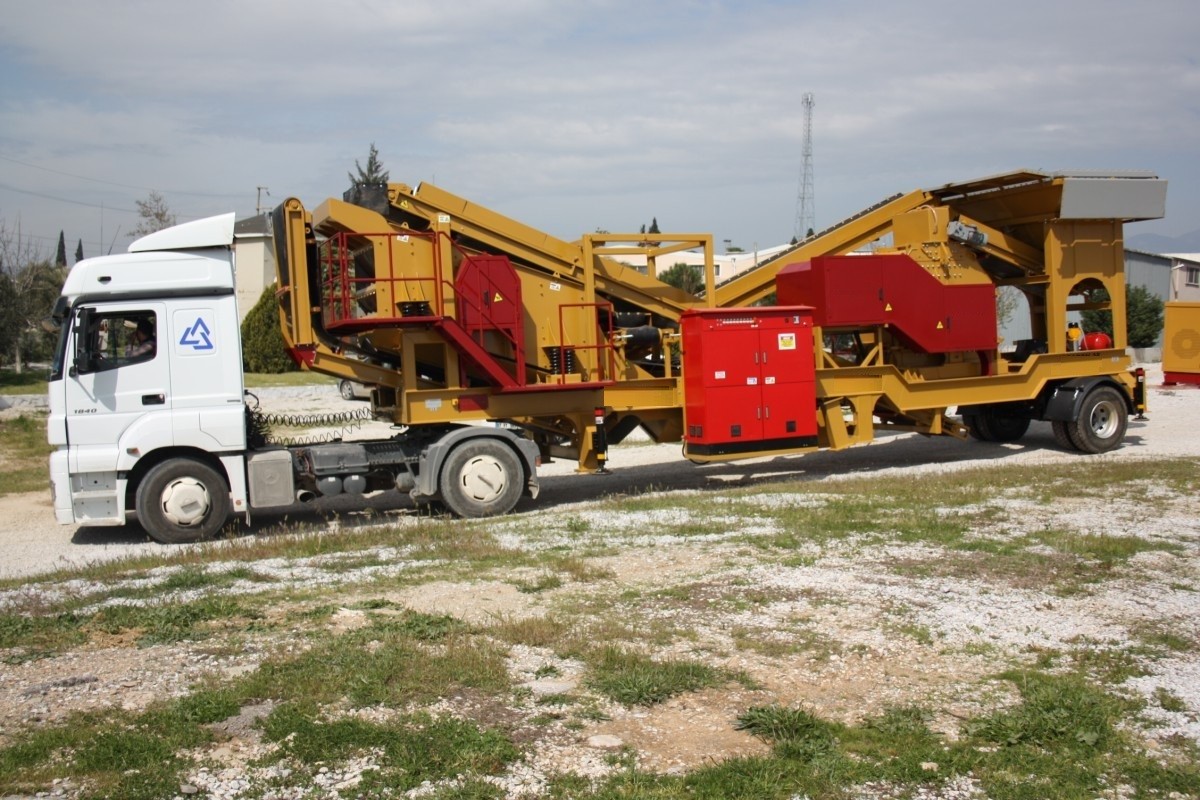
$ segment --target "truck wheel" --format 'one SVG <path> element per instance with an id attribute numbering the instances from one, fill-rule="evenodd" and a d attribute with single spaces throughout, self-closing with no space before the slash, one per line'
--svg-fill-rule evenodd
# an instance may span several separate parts
<path id="1" fill-rule="evenodd" d="M 1087 453 L 1102 453 L 1116 448 L 1124 438 L 1127 427 L 1127 406 L 1121 394 L 1111 386 L 1100 386 L 1091 391 L 1084 399 L 1077 419 L 1068 423 L 1067 430 L 1070 439 L 1080 451 Z"/>
<path id="2" fill-rule="evenodd" d="M 185 458 L 177 458 L 162 462 L 151 469 L 141 481 L 136 494 L 136 510 L 139 521 L 152 538 L 163 543 L 188 543 L 210 538 L 218 532 L 228 519 L 231 511 L 228 488 L 223 478 L 212 468 L 198 461 Z"/>
<path id="3" fill-rule="evenodd" d="M 504 514 L 514 509 L 522 493 L 523 471 L 513 451 L 500 441 L 485 438 L 465 441 L 453 450 L 443 465 L 439 481 L 441 499 L 453 513 L 461 517 L 474 518 Z"/>

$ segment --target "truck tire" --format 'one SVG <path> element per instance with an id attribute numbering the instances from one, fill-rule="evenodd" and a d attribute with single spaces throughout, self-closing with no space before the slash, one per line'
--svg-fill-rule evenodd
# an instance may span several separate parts
<path id="1" fill-rule="evenodd" d="M 228 487 L 225 481 L 214 469 L 199 461 L 187 458 L 175 458 L 163 462 L 150 469 L 138 487 L 135 500 L 137 517 L 148 534 L 157 541 L 170 544 L 194 542 L 210 538 L 222 528 L 231 512 Z"/>
<path id="2" fill-rule="evenodd" d="M 443 465 L 439 480 L 439 491 L 443 502 L 455 515 L 466 518 L 476 518 L 504 514 L 512 510 L 521 497 L 524 475 L 515 453 L 504 443 L 492 438 L 475 438 L 464 442 L 451 451 Z"/>
<path id="3" fill-rule="evenodd" d="M 1067 432 L 1071 441 L 1080 451 L 1093 454 L 1107 452 L 1119 446 L 1125 435 L 1127 427 L 1127 404 L 1119 391 L 1111 386 L 1105 385 L 1096 387 L 1084 399 L 1077 419 L 1067 424 Z"/>

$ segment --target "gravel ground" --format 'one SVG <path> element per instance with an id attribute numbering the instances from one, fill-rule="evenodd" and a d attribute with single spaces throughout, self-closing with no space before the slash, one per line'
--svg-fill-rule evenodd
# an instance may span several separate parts
<path id="1" fill-rule="evenodd" d="M 951 737 L 962 719 L 1014 701 L 1011 685 L 989 679 L 1002 663 L 1019 663 L 1038 651 L 1125 653 L 1139 644 L 1137 631 L 1164 626 L 1195 643 L 1200 634 L 1200 499 L 1152 489 L 1153 513 L 1130 498 L 1066 498 L 1052 508 L 999 495 L 989 501 L 1025 532 L 1057 527 L 1087 534 L 1163 538 L 1176 550 L 1145 552 L 1094 590 L 1062 597 L 1049 587 L 901 574 L 895 564 L 935 562 L 940 553 L 922 544 L 865 545 L 853 539 L 811 548 L 811 562 L 784 567 L 746 549 L 743 538 L 755 521 L 731 516 L 723 533 L 678 535 L 694 513 L 685 509 L 627 513 L 616 519 L 592 504 L 607 495 L 667 486 L 674 492 L 764 484 L 764 492 L 741 497 L 740 503 L 769 505 L 782 502 L 765 484 L 785 480 L 814 481 L 813 492 L 786 501 L 820 504 L 820 481 L 849 474 L 949 473 L 974 465 L 1032 463 L 1066 475 L 1082 456 L 1058 451 L 1048 425 L 1037 424 L 1019 444 L 995 445 L 896 434 L 848 451 L 699 467 L 680 459 L 679 446 L 632 443 L 613 449 L 609 476 L 575 475 L 572 462 L 544 467 L 542 496 L 491 527 L 502 546 L 536 552 L 593 551 L 588 564 L 610 576 L 596 589 L 577 584 L 534 594 L 518 591 L 515 575 L 459 582 L 436 580 L 387 593 L 387 600 L 418 611 L 451 615 L 482 625 L 541 616 L 577 591 L 605 592 L 609 598 L 684 586 L 696 602 L 669 605 L 655 621 L 695 632 L 673 655 L 705 658 L 751 676 L 761 688 L 727 687 L 696 692 L 649 709 L 600 704 L 606 719 L 577 730 L 561 725 L 541 726 L 527 758 L 494 780 L 511 799 L 536 796 L 557 771 L 601 778 L 615 768 L 605 756 L 628 747 L 644 769 L 671 773 L 689 770 L 718 759 L 764 752 L 764 743 L 734 729 L 733 720 L 746 707 L 777 702 L 806 708 L 825 718 L 854 722 L 893 704 L 917 703 L 940 710 L 931 725 Z M 245 637 L 233 651 L 192 643 L 143 647 L 122 640 L 47 659 L 0 667 L 0 741 L 26 725 L 53 722 L 76 710 L 116 706 L 133 709 L 182 693 L 205 676 L 232 677 L 254 669 L 266 657 L 293 647 L 285 637 Z M 0 609 L 118 589 L 155 587 L 173 572 L 168 567 L 104 586 L 32 578 L 57 567 L 171 549 L 146 541 L 140 530 L 55 526 L 46 495 L 0 497 L 0 571 L 30 578 L 22 588 L 0 592 Z M 322 767 L 307 790 L 288 788 L 293 765 L 271 761 L 274 745 L 264 742 L 254 723 L 271 709 L 252 707 L 222 724 L 222 740 L 179 791 L 221 798 L 351 797 L 363 774 L 374 768 L 371 755 Z M 1183 738 L 1200 744 L 1200 659 L 1193 649 L 1142 663 L 1145 673 L 1117 687 L 1148 702 L 1141 736 L 1152 750 Z M 1159 386 L 1162 374 L 1151 368 L 1149 420 L 1131 422 L 1125 446 L 1103 459 L 1200 456 L 1200 440 L 1194 430 L 1200 390 Z M 543 712 L 537 697 L 585 692 L 581 665 L 539 648 L 516 646 L 509 652 L 509 674 L 533 699 L 501 710 L 519 723 Z M 403 552 L 381 550 L 375 563 L 355 568 L 326 570 L 328 556 L 254 561 L 254 572 L 272 577 L 269 587 L 355 584 L 414 568 Z M 320 504 L 257 517 L 248 534 L 271 533 L 282 520 L 329 527 L 414 523 L 412 505 L 394 495 L 368 513 L 362 504 Z M 266 409 L 281 413 L 346 408 L 332 387 L 260 391 Z M 970 779 L 957 779 L 912 796 L 886 784 L 857 786 L 856 797 L 868 800 L 904 797 L 981 800 L 987 797 Z M 822 652 L 775 658 L 737 644 L 737 635 L 819 642 Z M 705 601 L 744 586 L 759 587 L 772 601 L 747 607 Z M 367 623 L 367 612 L 350 608 L 356 597 L 343 595 L 330 627 L 341 632 Z M 430 713 L 480 718 L 479 697 L 444 698 Z M 219 590 L 231 595 L 263 592 L 263 583 L 239 580 Z M 727 517 L 716 493 L 703 512 L 707 523 Z M 391 708 L 343 709 L 365 719 L 385 719 Z M 375 436 L 386 427 L 370 423 L 352 436 Z M 79 788 L 59 781 L 53 790 L 71 798 Z M 1153 699 L 1164 693 L 1179 702 L 1169 710 Z M 236 558 L 211 570 L 245 567 Z"/>

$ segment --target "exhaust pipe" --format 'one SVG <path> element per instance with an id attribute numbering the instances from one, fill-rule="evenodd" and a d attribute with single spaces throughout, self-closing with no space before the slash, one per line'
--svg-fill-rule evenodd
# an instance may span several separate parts
<path id="1" fill-rule="evenodd" d="M 296 501 L 304 503 L 310 502 L 314 499 L 315 495 L 311 490 L 301 489 L 296 492 Z"/>

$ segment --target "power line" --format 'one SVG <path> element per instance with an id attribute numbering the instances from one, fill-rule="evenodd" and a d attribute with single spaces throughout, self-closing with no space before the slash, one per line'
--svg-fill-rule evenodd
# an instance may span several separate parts
<path id="1" fill-rule="evenodd" d="M 118 211 L 136 214 L 141 213 L 134 209 L 129 209 L 103 204 L 85 202 L 80 200 L 70 199 L 31 190 L 23 189 L 0 182 L 0 189 L 4 189 L 15 192 L 39 197 L 51 200 L 72 204 L 79 205 L 107 210 Z"/>
<path id="2" fill-rule="evenodd" d="M 210 193 L 180 190 L 162 190 L 155 188 L 103 180 L 45 167 L 9 157 L 0 155 L 0 160 L 6 161 L 42 171 L 91 182 L 125 188 L 145 191 L 160 192 L 164 194 L 181 195 L 215 198 L 223 198 L 240 197 L 241 193 Z"/>

